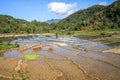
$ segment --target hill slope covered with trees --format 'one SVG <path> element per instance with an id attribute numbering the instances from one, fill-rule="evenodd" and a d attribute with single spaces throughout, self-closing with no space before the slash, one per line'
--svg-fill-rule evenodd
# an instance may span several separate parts
<path id="1" fill-rule="evenodd" d="M 49 24 L 48 24 L 44 22 L 40 22 L 36 20 L 34 20 L 30 22 L 27 21 L 22 19 L 16 19 L 10 16 L 6 15 L 0 15 L 0 33 L 37 33 L 46 32 L 50 32 L 48 31 L 49 29 Z"/>
<path id="2" fill-rule="evenodd" d="M 78 11 L 64 19 L 59 22 L 59 26 L 64 26 L 64 29 L 79 30 L 94 30 L 105 29 L 109 28 L 110 29 L 116 28 L 120 28 L 120 0 L 118 0 L 112 4 L 108 6 L 105 6 L 97 5 L 87 8 L 88 9 Z"/>

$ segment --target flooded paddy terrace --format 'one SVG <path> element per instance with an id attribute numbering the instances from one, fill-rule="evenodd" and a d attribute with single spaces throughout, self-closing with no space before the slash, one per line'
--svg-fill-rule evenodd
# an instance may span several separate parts
<path id="1" fill-rule="evenodd" d="M 120 80 L 120 55 L 112 53 L 107 53 L 101 51 L 112 48 L 100 42 L 94 42 L 86 40 L 79 39 L 75 37 L 60 37 L 56 39 L 53 35 L 53 37 L 41 37 L 35 36 L 37 37 L 23 38 L 18 38 L 12 41 L 11 43 L 16 43 L 20 45 L 21 46 L 17 49 L 12 49 L 8 51 L 5 52 L 3 57 L 4 58 L 0 59 L 0 76 L 7 80 L 9 80 L 12 76 L 12 74 L 17 74 L 17 72 L 18 70 L 29 71 L 30 75 L 28 80 Z M 26 54 L 34 54 L 39 55 L 39 58 L 34 60 L 30 60 L 25 58 L 24 55 Z M 17 77 L 19 79 L 20 79 L 18 75 Z"/>

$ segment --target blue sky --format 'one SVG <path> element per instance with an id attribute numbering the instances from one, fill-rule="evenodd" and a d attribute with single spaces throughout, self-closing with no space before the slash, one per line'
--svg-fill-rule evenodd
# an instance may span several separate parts
<path id="1" fill-rule="evenodd" d="M 35 20 L 35 19 L 39 21 L 44 21 L 52 19 L 56 19 L 63 18 L 78 10 L 87 8 L 93 5 L 99 4 L 102 5 L 108 5 L 114 2 L 116 0 L 0 0 L 0 14 L 10 15 L 16 18 L 24 19 L 30 21 Z"/>

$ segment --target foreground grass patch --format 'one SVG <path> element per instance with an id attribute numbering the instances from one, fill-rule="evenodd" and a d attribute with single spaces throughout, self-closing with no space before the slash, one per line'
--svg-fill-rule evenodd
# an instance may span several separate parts
<path id="1" fill-rule="evenodd" d="M 11 44 L 7 42 L 2 42 L 4 43 L 0 43 L 0 50 L 7 50 L 12 48 L 16 48 L 20 46 L 17 44 Z"/>
<path id="2" fill-rule="evenodd" d="M 24 57 L 28 60 L 37 60 L 38 59 L 40 55 L 36 54 L 24 54 Z"/>

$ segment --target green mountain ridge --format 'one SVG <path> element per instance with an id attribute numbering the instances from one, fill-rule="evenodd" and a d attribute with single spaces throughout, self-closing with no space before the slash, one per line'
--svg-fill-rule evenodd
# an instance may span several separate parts
<path id="1" fill-rule="evenodd" d="M 80 10 L 76 12 L 65 18 L 59 22 L 57 23 L 53 23 L 49 24 L 45 22 L 40 22 L 36 20 L 31 21 L 31 22 L 21 19 L 17 19 L 12 17 L 13 16 L 4 15 L 0 15 L 0 33 L 41 33 L 46 32 L 44 33 L 48 32 L 65 31 L 71 31 L 88 30 L 96 30 L 109 29 L 120 28 L 120 0 L 115 1 L 113 4 L 107 6 L 95 5 L 86 9 L 82 10 Z"/>
<path id="2" fill-rule="evenodd" d="M 108 6 L 106 6 L 96 5 L 88 8 L 84 10 L 81 10 L 76 12 L 64 19 L 59 22 L 59 25 L 63 25 L 66 26 L 67 29 L 76 30 L 96 30 L 110 28 L 120 28 L 120 0 L 117 1 L 112 4 Z"/>

